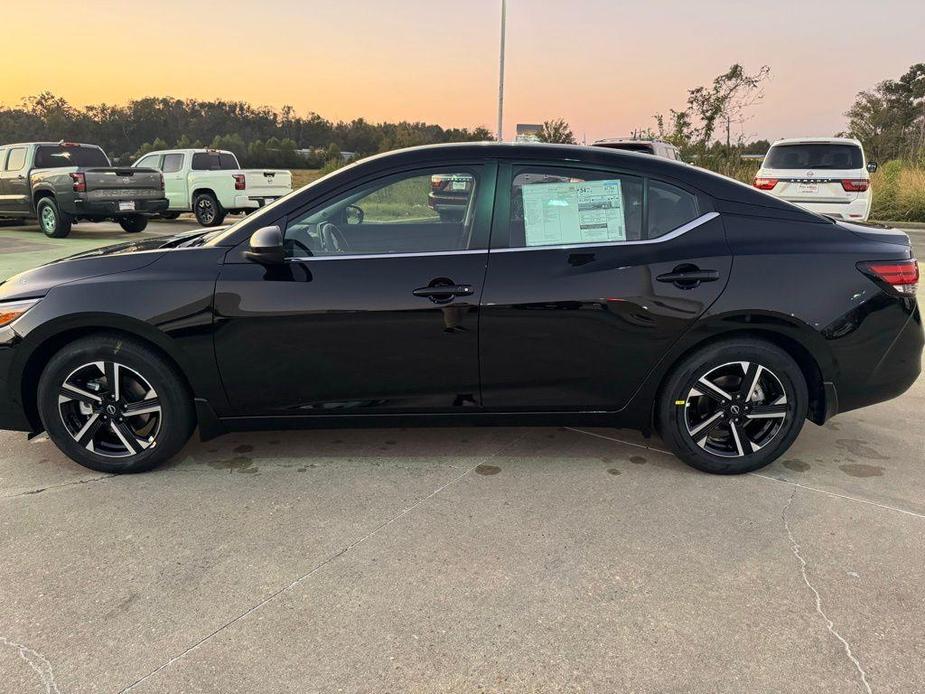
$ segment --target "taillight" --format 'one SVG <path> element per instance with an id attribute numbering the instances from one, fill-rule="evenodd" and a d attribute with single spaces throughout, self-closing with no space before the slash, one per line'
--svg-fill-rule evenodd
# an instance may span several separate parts
<path id="1" fill-rule="evenodd" d="M 890 286 L 903 296 L 915 296 L 919 279 L 919 273 L 918 262 L 914 259 L 897 261 L 874 261 L 858 263 L 858 269 L 865 274 Z"/>
<path id="2" fill-rule="evenodd" d="M 163 174 L 159 174 L 160 184 L 160 190 L 164 192 L 165 186 L 165 180 Z"/>
<path id="3" fill-rule="evenodd" d="M 75 173 L 70 173 L 73 183 L 73 192 L 86 192 L 86 183 L 85 174 L 81 172 L 77 172 Z"/>
<path id="4" fill-rule="evenodd" d="M 434 175 L 431 179 L 431 188 L 433 192 L 438 192 L 443 191 L 446 187 L 448 183 L 448 179 L 444 178 L 445 177 Z"/>
<path id="5" fill-rule="evenodd" d="M 868 190 L 870 183 L 869 179 L 842 179 L 841 184 L 845 192 L 863 192 Z"/>
<path id="6" fill-rule="evenodd" d="M 232 174 L 235 181 L 235 190 L 245 190 L 246 186 L 246 180 L 244 174 Z"/>
<path id="7" fill-rule="evenodd" d="M 754 181 L 754 187 L 755 187 L 761 190 L 770 190 L 774 189 L 778 182 L 778 179 L 770 178 L 756 177 Z"/>

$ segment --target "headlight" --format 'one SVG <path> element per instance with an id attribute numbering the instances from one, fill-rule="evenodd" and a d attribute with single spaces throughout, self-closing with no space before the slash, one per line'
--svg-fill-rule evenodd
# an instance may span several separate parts
<path id="1" fill-rule="evenodd" d="M 19 318 L 33 306 L 38 303 L 39 299 L 24 300 L 4 302 L 0 302 L 0 327 L 6 326 Z"/>

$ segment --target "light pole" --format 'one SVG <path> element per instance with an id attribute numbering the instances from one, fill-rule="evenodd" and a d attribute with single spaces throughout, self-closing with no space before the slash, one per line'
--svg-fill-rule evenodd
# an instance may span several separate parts
<path id="1" fill-rule="evenodd" d="M 496 138 L 498 142 L 502 141 L 504 84 L 505 39 L 506 35 L 506 0 L 501 0 L 501 26 L 500 45 L 499 68 L 498 116 Z"/>

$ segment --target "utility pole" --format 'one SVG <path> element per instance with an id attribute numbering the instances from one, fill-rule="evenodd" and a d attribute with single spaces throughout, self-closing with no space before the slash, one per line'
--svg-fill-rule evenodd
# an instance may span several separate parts
<path id="1" fill-rule="evenodd" d="M 504 72 L 505 50 L 506 24 L 506 0 L 502 0 L 501 5 L 501 28 L 500 45 L 499 68 L 499 84 L 498 107 L 498 117 L 496 137 L 497 141 L 502 141 L 503 131 L 503 109 L 504 87 Z"/>

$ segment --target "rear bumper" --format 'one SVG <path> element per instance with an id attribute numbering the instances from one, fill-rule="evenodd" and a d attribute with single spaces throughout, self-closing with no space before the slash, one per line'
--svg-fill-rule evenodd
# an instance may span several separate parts
<path id="1" fill-rule="evenodd" d="M 146 199 L 130 201 L 135 203 L 135 211 L 119 210 L 119 201 L 92 201 L 77 198 L 74 202 L 74 209 L 68 211 L 71 215 L 80 216 L 120 217 L 138 213 L 148 214 L 161 212 L 167 210 L 169 202 L 166 198 Z"/>
<path id="2" fill-rule="evenodd" d="M 269 204 L 283 196 L 279 195 L 262 195 L 257 194 L 253 195 L 235 195 L 232 209 L 257 209 Z"/>
<path id="3" fill-rule="evenodd" d="M 786 200 L 812 212 L 849 221 L 866 221 L 870 214 L 871 198 L 867 197 L 844 203 L 822 203 L 793 200 Z"/>

